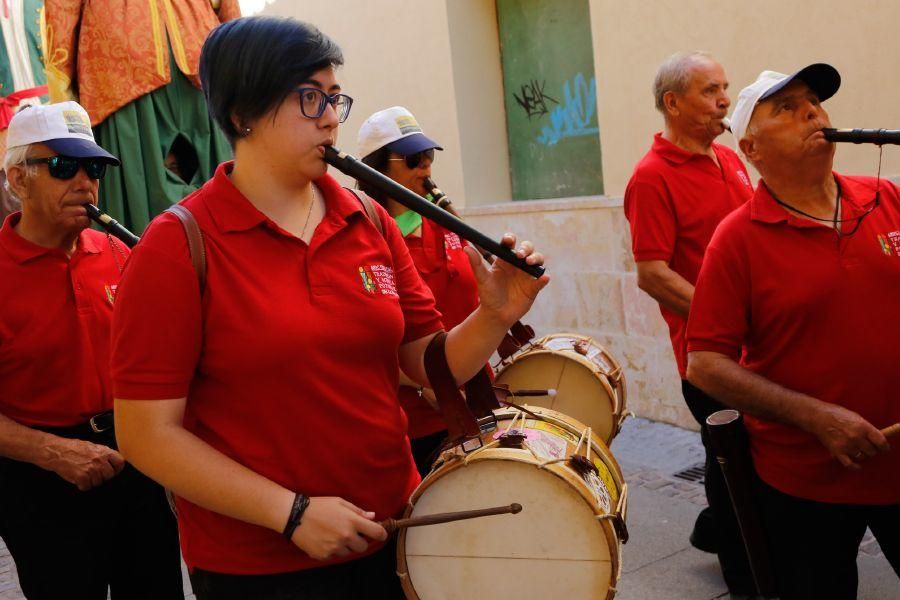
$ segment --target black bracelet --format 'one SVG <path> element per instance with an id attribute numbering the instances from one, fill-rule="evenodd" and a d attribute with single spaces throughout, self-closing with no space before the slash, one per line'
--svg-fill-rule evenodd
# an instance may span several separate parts
<path id="1" fill-rule="evenodd" d="M 288 520 L 282 534 L 285 539 L 290 541 L 296 529 L 301 523 L 302 517 L 309 504 L 310 498 L 300 493 L 296 493 Z"/>

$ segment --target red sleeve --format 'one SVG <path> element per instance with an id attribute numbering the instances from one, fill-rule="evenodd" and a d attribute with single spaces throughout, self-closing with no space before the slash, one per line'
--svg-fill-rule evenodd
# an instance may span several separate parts
<path id="1" fill-rule="evenodd" d="M 625 213 L 631 226 L 632 248 L 635 261 L 663 260 L 667 262 L 672 258 L 676 237 L 676 216 L 668 191 L 661 180 L 654 181 L 645 175 L 638 172 L 633 176 L 626 189 L 624 203 Z"/>
<path id="2" fill-rule="evenodd" d="M 200 353 L 202 340 L 201 300 L 197 275 L 190 260 L 184 230 L 174 215 L 164 214 L 153 221 L 130 256 L 118 288 L 112 327 L 111 371 L 114 397 L 125 399 L 166 399 L 186 397 Z"/>
<path id="3" fill-rule="evenodd" d="M 383 226 L 385 239 L 391 251 L 401 308 L 404 316 L 405 328 L 403 343 L 407 343 L 443 329 L 440 313 L 436 309 L 434 298 L 431 291 L 421 278 L 410 255 L 409 250 L 396 223 L 380 205 L 373 203 Z"/>
<path id="4" fill-rule="evenodd" d="M 725 226 L 725 221 L 716 232 L 705 254 L 692 301 L 686 335 L 688 352 L 697 351 L 711 351 L 725 355 L 736 361 L 740 358 L 743 344 L 749 328 L 751 301 L 750 297 L 751 287 L 749 267 L 746 253 L 740 249 L 737 239 L 729 233 L 733 228 Z"/>

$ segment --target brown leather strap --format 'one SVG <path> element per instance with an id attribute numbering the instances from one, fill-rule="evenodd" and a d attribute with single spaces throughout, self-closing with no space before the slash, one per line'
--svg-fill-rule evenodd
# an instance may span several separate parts
<path id="1" fill-rule="evenodd" d="M 492 382 L 488 373 L 489 366 L 486 366 L 481 370 L 471 379 L 465 383 L 466 401 L 470 409 L 478 419 L 492 415 L 493 411 L 501 407 L 494 392 Z"/>
<path id="2" fill-rule="evenodd" d="M 535 335 L 534 329 L 530 326 L 524 324 L 520 321 L 516 321 L 510 329 L 510 333 L 520 345 L 524 345 L 533 339 Z"/>
<path id="3" fill-rule="evenodd" d="M 520 350 L 522 346 L 519 344 L 511 334 L 507 333 L 501 341 L 498 347 L 497 352 L 502 361 L 511 356 Z"/>
<path id="4" fill-rule="evenodd" d="M 517 352 L 534 337 L 534 330 L 530 325 L 525 325 L 518 320 L 510 329 L 510 331 L 506 334 L 498 347 L 497 352 L 501 359 L 504 360 Z"/>
<path id="5" fill-rule="evenodd" d="M 176 204 L 165 210 L 177 216 L 183 227 L 187 240 L 189 252 L 195 271 L 196 271 L 201 292 L 205 290 L 206 280 L 206 261 L 205 248 L 202 233 L 192 213 L 185 206 Z"/>
<path id="6" fill-rule="evenodd" d="M 376 227 L 381 235 L 384 236 L 384 231 L 382 222 L 377 213 L 370 197 L 361 191 L 351 188 L 345 188 L 356 196 L 359 201 L 362 205 L 368 217 Z"/>
<path id="7" fill-rule="evenodd" d="M 424 360 L 425 370 L 434 393 L 443 419 L 448 427 L 448 438 L 455 441 L 463 438 L 478 436 L 480 432 L 477 422 L 462 396 L 447 363 L 445 345 L 447 334 L 442 331 L 433 337 L 425 351 Z"/>

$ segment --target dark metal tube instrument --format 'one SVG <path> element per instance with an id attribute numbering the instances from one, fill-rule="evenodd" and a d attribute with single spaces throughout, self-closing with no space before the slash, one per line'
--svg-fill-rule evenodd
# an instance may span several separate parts
<path id="1" fill-rule="evenodd" d="M 778 598 L 777 589 L 769 551 L 762 524 L 762 519 L 754 500 L 751 484 L 754 474 L 746 430 L 740 413 L 736 410 L 726 409 L 714 413 L 707 418 L 706 423 L 714 452 L 723 474 L 745 546 L 750 567 L 759 595 L 765 598 Z"/>
<path id="2" fill-rule="evenodd" d="M 423 182 L 425 188 L 431 198 L 432 202 L 458 219 L 462 218 L 455 209 L 450 200 L 444 192 L 438 188 L 431 177 L 426 177 Z M 491 253 L 480 246 L 473 244 L 474 247 L 489 264 L 493 264 L 495 257 Z"/>
<path id="3" fill-rule="evenodd" d="M 127 229 L 110 216 L 100 211 L 97 207 L 92 204 L 86 204 L 87 215 L 90 218 L 109 233 L 119 239 L 129 247 L 132 248 L 137 244 L 140 238 Z"/>
<path id="4" fill-rule="evenodd" d="M 516 502 L 509 505 L 490 508 L 456 512 L 440 513 L 418 517 L 402 519 L 386 519 L 380 523 L 390 534 L 399 529 L 431 525 L 503 514 L 516 514 L 522 511 L 522 506 Z"/>
<path id="5" fill-rule="evenodd" d="M 535 277 L 539 277 L 545 273 L 542 265 L 528 265 L 526 260 L 518 257 L 511 249 L 493 240 L 443 209 L 435 205 L 352 156 L 332 146 L 325 146 L 325 161 L 347 175 L 377 188 L 404 206 L 428 218 L 463 238 L 484 249 L 506 262 Z"/>
<path id="6" fill-rule="evenodd" d="M 878 145 L 900 145 L 900 130 L 876 129 L 842 129 L 826 128 L 822 129 L 825 139 L 832 142 L 846 142 L 858 144 L 868 143 Z"/>
<path id="7" fill-rule="evenodd" d="M 823 128 L 822 131 L 826 140 L 833 142 L 843 142 L 859 144 L 867 143 L 878 145 L 900 145 L 900 130 L 878 129 L 847 129 Z M 726 130 L 731 131 L 731 120 L 725 117 L 722 122 Z"/>

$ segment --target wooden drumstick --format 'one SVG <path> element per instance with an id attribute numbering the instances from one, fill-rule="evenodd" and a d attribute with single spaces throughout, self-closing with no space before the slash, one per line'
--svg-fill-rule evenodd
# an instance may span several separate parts
<path id="1" fill-rule="evenodd" d="M 895 424 L 887 427 L 883 429 L 881 429 L 881 433 L 886 437 L 890 437 L 897 434 L 900 434 L 900 423 L 895 423 Z"/>
<path id="2" fill-rule="evenodd" d="M 522 511 L 522 506 L 516 502 L 510 505 L 490 508 L 456 512 L 440 513 L 425 516 L 402 519 L 386 519 L 380 523 L 390 534 L 402 528 L 423 526 L 495 515 L 506 514 L 516 514 Z"/>

